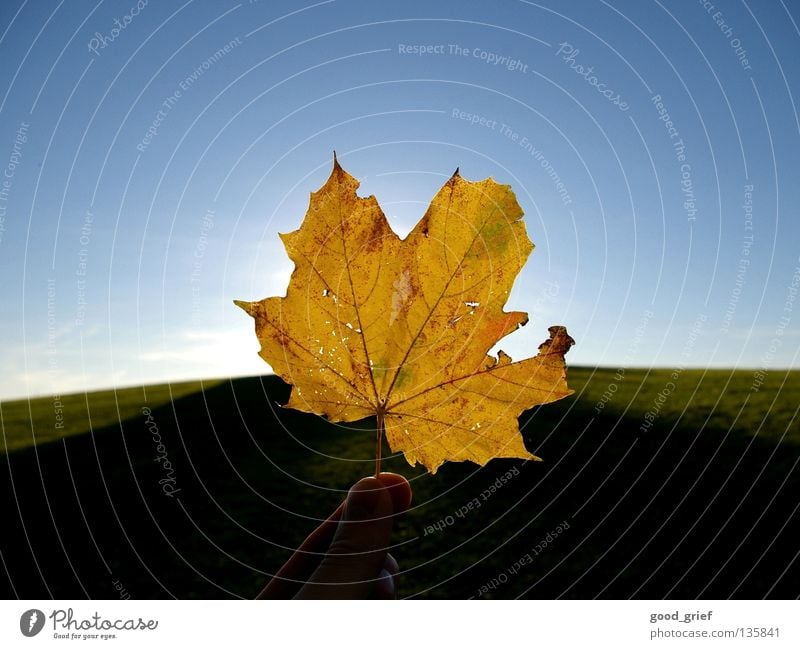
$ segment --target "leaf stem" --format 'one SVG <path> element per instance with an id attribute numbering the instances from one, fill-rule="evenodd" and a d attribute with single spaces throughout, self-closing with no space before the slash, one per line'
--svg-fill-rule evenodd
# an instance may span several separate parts
<path id="1" fill-rule="evenodd" d="M 382 442 L 384 431 L 384 412 L 381 407 L 377 412 L 376 446 L 376 450 L 375 454 L 376 458 L 375 467 L 375 477 L 377 478 L 381 471 L 382 446 Z"/>

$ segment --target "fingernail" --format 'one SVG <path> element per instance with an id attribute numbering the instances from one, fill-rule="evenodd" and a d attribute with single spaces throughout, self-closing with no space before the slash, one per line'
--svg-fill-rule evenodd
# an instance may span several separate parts
<path id="1" fill-rule="evenodd" d="M 380 584 L 379 588 L 384 591 L 385 595 L 389 598 L 392 599 L 396 597 L 396 587 L 393 575 L 384 568 L 379 574 L 378 584 Z"/>
<path id="2" fill-rule="evenodd" d="M 363 520 L 374 518 L 376 513 L 382 487 L 376 480 L 365 483 L 363 482 L 358 484 L 350 491 L 347 501 L 346 512 L 348 520 Z"/>

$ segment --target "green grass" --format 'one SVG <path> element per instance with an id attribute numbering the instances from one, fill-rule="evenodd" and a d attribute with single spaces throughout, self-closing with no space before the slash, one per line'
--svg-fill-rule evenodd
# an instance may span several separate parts
<path id="1" fill-rule="evenodd" d="M 132 387 L 109 390 L 0 402 L 0 425 L 3 435 L 0 450 L 6 452 L 71 436 L 87 433 L 139 415 L 143 406 L 156 408 L 181 397 L 219 384 L 221 379 Z"/>
<path id="2" fill-rule="evenodd" d="M 787 406 L 800 404 L 800 371 L 776 371 L 768 373 L 763 384 L 753 391 L 754 370 L 683 370 L 675 380 L 672 369 L 628 369 L 621 375 L 616 370 L 577 367 L 570 370 L 569 382 L 581 404 L 592 410 L 607 396 L 601 409 L 603 413 L 624 416 L 630 424 L 641 425 L 644 415 L 655 407 L 655 399 L 668 383 L 675 384 L 668 397 L 658 410 L 659 422 L 680 422 L 693 428 L 757 436 L 775 441 L 800 443 L 800 425 L 791 425 L 797 413 Z M 0 421 L 3 433 L 4 450 L 9 451 L 98 429 L 140 415 L 143 405 L 154 409 L 178 398 L 220 385 L 223 379 L 140 386 L 58 396 L 63 413 L 60 429 L 57 425 L 55 397 L 42 397 L 0 403 Z M 339 452 L 346 454 L 350 439 L 342 437 Z"/>
<path id="3" fill-rule="evenodd" d="M 681 597 L 797 597 L 800 566 L 795 557 L 800 527 L 796 496 L 800 491 L 800 372 L 773 371 L 755 391 L 753 370 L 685 370 L 675 379 L 669 370 L 628 369 L 620 381 L 610 369 L 570 368 L 569 381 L 576 395 L 527 412 L 519 419 L 526 446 L 545 460 L 539 463 L 495 459 L 482 469 L 468 463 L 446 463 L 434 477 L 385 450 L 384 468 L 405 475 L 413 484 L 414 506 L 396 521 L 393 552 L 402 567 L 401 595 L 417 597 Z M 370 421 L 343 426 L 277 406 L 286 402 L 290 389 L 273 376 L 133 388 L 62 397 L 65 428 L 54 431 L 53 398 L 1 404 L 3 433 L 8 445 L 8 476 L 0 475 L 0 519 L 10 522 L 0 540 L 11 582 L 7 597 L 117 597 L 111 581 L 118 578 L 132 597 L 251 597 L 320 519 L 334 509 L 349 486 L 373 469 L 374 439 Z M 507 570 L 566 519 L 571 527 L 501 588 L 480 594 L 480 587 Z M 479 509 L 460 519 L 453 514 L 512 468 L 519 473 Z M 159 482 L 165 476 L 155 443 L 164 445 L 181 491 L 178 499 L 165 497 Z M 667 383 L 673 383 L 651 428 L 639 428 Z M 431 535 L 424 530 L 450 515 L 454 523 Z M 598 413 L 596 406 L 612 384 L 613 395 Z M 141 413 L 144 405 L 153 411 L 149 423 Z"/>
<path id="4" fill-rule="evenodd" d="M 576 368 L 570 371 L 570 385 L 576 390 L 580 402 L 593 410 L 612 384 L 618 386 L 603 411 L 618 417 L 624 416 L 629 425 L 641 425 L 645 414 L 656 407 L 655 399 L 666 387 L 669 391 L 668 398 L 658 411 L 660 426 L 676 424 L 700 431 L 730 432 L 736 435 L 756 435 L 764 440 L 800 443 L 800 424 L 797 420 L 797 409 L 800 404 L 800 371 L 781 370 L 769 372 L 762 384 L 754 387 L 755 370 L 712 369 L 708 370 L 686 369 L 674 376 L 674 370 L 664 369 L 647 370 L 627 368 L 621 381 L 615 380 L 616 370 Z"/>

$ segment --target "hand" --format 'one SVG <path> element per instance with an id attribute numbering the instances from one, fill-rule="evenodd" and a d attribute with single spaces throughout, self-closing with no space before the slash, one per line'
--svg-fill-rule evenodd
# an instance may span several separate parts
<path id="1" fill-rule="evenodd" d="M 313 531 L 258 595 L 258 599 L 355 599 L 360 598 L 393 599 L 396 595 L 395 575 L 399 572 L 397 563 L 388 552 L 393 517 L 407 509 L 412 497 L 410 485 L 401 475 L 382 472 L 378 477 L 363 478 L 351 488 L 345 501 L 317 529 Z"/>

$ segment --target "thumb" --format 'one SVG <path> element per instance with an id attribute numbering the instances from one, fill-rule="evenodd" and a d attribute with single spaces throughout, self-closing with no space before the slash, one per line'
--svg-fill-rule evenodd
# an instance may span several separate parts
<path id="1" fill-rule="evenodd" d="M 371 593 L 382 569 L 387 555 L 392 525 L 393 507 L 392 498 L 386 486 L 376 478 L 370 477 L 361 480 L 352 487 L 347 496 L 343 513 L 327 554 L 307 583 L 298 594 L 298 598 L 344 599 L 367 598 Z"/>

